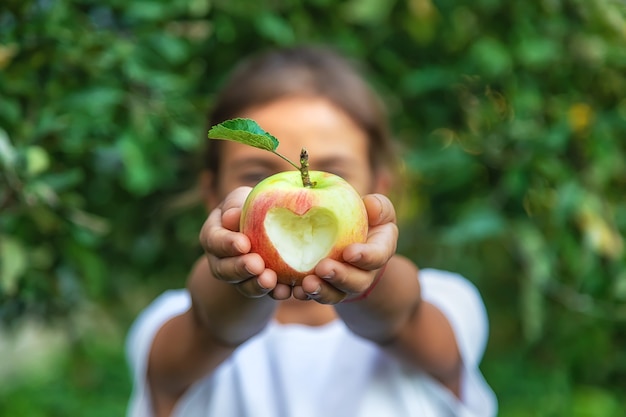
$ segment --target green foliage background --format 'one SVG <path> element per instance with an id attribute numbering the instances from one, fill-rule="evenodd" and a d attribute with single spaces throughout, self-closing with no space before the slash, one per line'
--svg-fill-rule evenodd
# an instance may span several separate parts
<path id="1" fill-rule="evenodd" d="M 205 214 L 194 195 L 199 153 L 206 137 L 205 114 L 223 77 L 239 57 L 266 47 L 304 42 L 330 43 L 363 63 L 369 79 L 389 103 L 396 133 L 403 146 L 409 190 L 398 207 L 403 220 L 401 250 L 419 264 L 461 272 L 477 284 L 485 299 L 493 328 L 482 370 L 499 397 L 501 416 L 622 416 L 626 407 L 626 271 L 626 20 L 626 3 L 618 0 L 544 0 L 531 2 L 423 0 L 286 0 L 260 1 L 194 0 L 182 1 L 6 0 L 0 6 L 0 315 L 4 330 L 0 337 L 0 415 L 121 415 L 131 388 L 123 356 L 123 338 L 136 313 L 163 289 L 183 286 L 191 263 L 200 253 L 196 239 Z"/>

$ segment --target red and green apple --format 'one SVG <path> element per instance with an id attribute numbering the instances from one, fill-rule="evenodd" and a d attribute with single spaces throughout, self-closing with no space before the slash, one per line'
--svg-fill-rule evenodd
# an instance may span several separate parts
<path id="1" fill-rule="evenodd" d="M 298 285 L 305 276 L 313 273 L 315 267 L 320 260 L 327 257 L 340 261 L 345 247 L 353 243 L 365 242 L 368 229 L 367 213 L 360 196 L 352 186 L 339 176 L 322 171 L 309 171 L 312 187 L 304 186 L 299 171 L 285 171 L 267 178 L 255 186 L 249 195 L 243 207 L 240 230 L 251 240 L 251 251 L 260 254 L 267 267 L 275 271 L 279 282 L 289 285 Z"/>

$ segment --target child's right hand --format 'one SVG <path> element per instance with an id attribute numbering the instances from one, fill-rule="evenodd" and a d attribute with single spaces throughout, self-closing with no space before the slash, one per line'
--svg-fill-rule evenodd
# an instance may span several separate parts
<path id="1" fill-rule="evenodd" d="M 280 300 L 291 297 L 291 287 L 277 282 L 276 273 L 272 270 L 265 268 L 265 264 L 261 256 L 255 253 L 250 253 L 251 245 L 247 236 L 239 232 L 239 225 L 242 207 L 252 187 L 239 187 L 230 193 L 210 214 L 203 226 L 200 235 L 200 241 L 206 253 L 212 275 L 219 280 L 233 285 L 243 295 L 250 298 L 257 298 L 268 294 L 275 299 Z"/>

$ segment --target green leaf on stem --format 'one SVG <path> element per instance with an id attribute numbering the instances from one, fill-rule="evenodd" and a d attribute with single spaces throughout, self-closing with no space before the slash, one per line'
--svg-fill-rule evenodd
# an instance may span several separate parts
<path id="1" fill-rule="evenodd" d="M 262 129 L 254 120 L 245 118 L 237 118 L 228 120 L 214 126 L 209 131 L 207 136 L 211 139 L 216 139 L 229 140 L 237 142 L 273 152 L 277 149 L 279 142 L 277 138 Z"/>

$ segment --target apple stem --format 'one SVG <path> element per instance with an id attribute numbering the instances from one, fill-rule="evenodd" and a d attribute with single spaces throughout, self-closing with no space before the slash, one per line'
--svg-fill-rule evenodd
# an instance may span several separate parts
<path id="1" fill-rule="evenodd" d="M 317 184 L 310 180 L 309 172 L 308 153 L 306 149 L 302 148 L 300 156 L 300 167 L 299 167 L 289 159 L 276 151 L 272 150 L 273 153 L 281 158 L 300 171 L 303 185 L 304 187 L 311 188 Z"/>
<path id="2" fill-rule="evenodd" d="M 315 186 L 315 184 L 311 182 L 309 174 L 308 152 L 307 152 L 306 148 L 302 148 L 300 155 L 300 165 L 301 165 L 299 169 L 301 173 L 302 182 L 304 187 L 311 188 Z"/>

